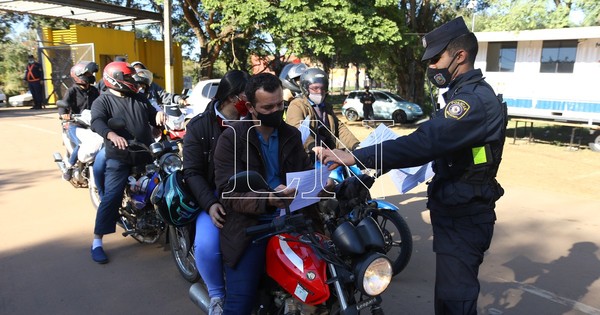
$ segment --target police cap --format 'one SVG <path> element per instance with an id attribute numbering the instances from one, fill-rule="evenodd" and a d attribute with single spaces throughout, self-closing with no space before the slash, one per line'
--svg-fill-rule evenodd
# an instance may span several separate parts
<path id="1" fill-rule="evenodd" d="M 426 49 L 421 61 L 429 60 L 440 53 L 446 48 L 450 41 L 462 35 L 470 33 L 462 17 L 459 17 L 440 26 L 427 34 L 423 38 L 423 45 Z"/>

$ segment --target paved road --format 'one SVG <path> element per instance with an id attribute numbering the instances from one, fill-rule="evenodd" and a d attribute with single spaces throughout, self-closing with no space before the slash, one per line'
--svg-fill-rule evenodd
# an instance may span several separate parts
<path id="1" fill-rule="evenodd" d="M 3 108 L 0 113 L 0 234 L 0 314 L 193 314 L 200 313 L 187 297 L 188 284 L 179 276 L 168 250 L 163 244 L 141 245 L 131 238 L 124 238 L 118 233 L 105 237 L 105 245 L 112 262 L 106 265 L 97 265 L 91 261 L 89 253 L 95 216 L 86 190 L 77 190 L 60 179 L 59 172 L 52 160 L 52 152 L 62 151 L 59 124 L 54 110 L 35 111 Z M 599 250 L 600 202 L 588 196 L 556 193 L 549 194 L 534 187 L 514 185 L 506 188 L 508 192 L 498 205 L 498 222 L 492 247 L 481 270 L 482 290 L 479 306 L 481 314 L 600 314 L 600 267 Z M 419 187 L 412 193 L 399 197 L 386 177 L 378 181 L 373 193 L 401 206 L 402 212 L 412 229 L 415 248 L 410 264 L 393 283 L 384 298 L 384 307 L 388 314 L 432 314 L 432 299 L 434 256 L 431 251 L 431 229 L 427 219 L 424 187 Z"/>

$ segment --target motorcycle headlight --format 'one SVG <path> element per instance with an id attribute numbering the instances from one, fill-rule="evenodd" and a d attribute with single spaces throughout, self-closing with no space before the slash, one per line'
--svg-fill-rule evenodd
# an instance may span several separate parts
<path id="1" fill-rule="evenodd" d="M 379 253 L 373 253 L 356 265 L 355 270 L 357 288 L 363 293 L 370 296 L 377 296 L 384 292 L 387 288 L 391 281 L 393 273 L 391 262 L 387 257 Z"/>
<path id="2" fill-rule="evenodd" d="M 180 157 L 176 154 L 172 153 L 169 153 L 162 156 L 159 161 L 159 164 L 161 168 L 166 174 L 170 174 L 178 170 L 182 170 L 182 161 Z"/>

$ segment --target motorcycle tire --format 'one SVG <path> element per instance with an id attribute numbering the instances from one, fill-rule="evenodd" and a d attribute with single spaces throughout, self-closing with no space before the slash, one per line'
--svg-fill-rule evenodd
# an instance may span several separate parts
<path id="1" fill-rule="evenodd" d="M 194 283 L 201 279 L 195 263 L 195 259 L 193 255 L 193 239 L 188 226 L 181 227 L 169 226 L 169 242 L 173 259 L 174 259 L 178 270 L 184 279 L 191 283 Z"/>
<path id="2" fill-rule="evenodd" d="M 412 253 L 412 235 L 407 223 L 397 211 L 382 209 L 376 209 L 371 212 L 371 216 L 376 220 L 384 235 L 385 245 L 384 251 L 386 256 L 391 260 L 393 269 L 393 275 L 395 276 L 401 272 L 407 265 L 410 260 Z"/>

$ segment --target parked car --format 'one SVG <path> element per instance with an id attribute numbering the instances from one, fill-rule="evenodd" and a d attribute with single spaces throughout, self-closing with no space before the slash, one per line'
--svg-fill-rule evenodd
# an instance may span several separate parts
<path id="1" fill-rule="evenodd" d="M 0 103 L 4 105 L 1 106 L 5 106 L 6 100 L 6 95 L 2 92 L 4 91 L 0 90 Z"/>
<path id="2" fill-rule="evenodd" d="M 217 91 L 219 85 L 220 79 L 210 79 L 208 80 L 203 80 L 198 82 L 189 93 L 189 94 L 186 100 L 189 105 L 187 106 L 186 119 L 190 119 L 195 116 L 205 111 L 207 105 L 215 95 Z"/>
<path id="3" fill-rule="evenodd" d="M 405 123 L 415 121 L 423 116 L 422 108 L 418 105 L 407 101 L 398 95 L 390 92 L 379 90 L 371 90 L 375 98 L 375 102 L 373 106 L 374 115 L 375 119 L 386 120 L 392 120 L 397 123 Z M 364 95 L 364 91 L 351 91 L 348 95 L 342 106 L 342 112 L 348 121 L 357 121 L 363 117 L 363 105 L 359 99 Z"/>
<path id="4" fill-rule="evenodd" d="M 12 106 L 14 107 L 21 106 L 33 106 L 34 104 L 32 95 L 29 90 L 26 93 L 18 95 L 13 96 L 8 99 L 8 103 Z"/>

